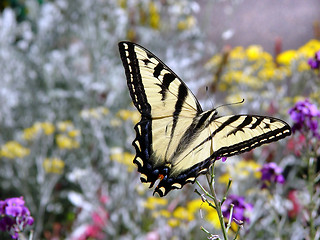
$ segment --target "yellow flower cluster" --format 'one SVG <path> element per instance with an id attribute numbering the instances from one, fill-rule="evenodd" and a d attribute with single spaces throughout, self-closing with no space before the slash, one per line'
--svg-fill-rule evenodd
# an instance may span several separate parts
<path id="1" fill-rule="evenodd" d="M 43 162 L 43 167 L 46 173 L 61 174 L 62 174 L 64 169 L 65 165 L 64 161 L 59 158 L 46 158 Z"/>
<path id="2" fill-rule="evenodd" d="M 305 63 L 308 58 L 314 57 L 315 53 L 316 52 L 320 50 L 320 41 L 315 39 L 313 39 L 309 41 L 304 45 L 296 50 L 288 50 L 283 52 L 277 56 L 277 63 L 285 65 L 289 65 L 293 63 L 293 61 L 296 61 L 300 59 L 304 61 Z M 306 64 L 309 70 L 310 67 Z"/>
<path id="3" fill-rule="evenodd" d="M 19 143 L 15 141 L 10 141 L 0 147 L 0 157 L 3 157 L 11 159 L 18 158 L 22 158 L 29 155 L 30 153 L 30 149 L 24 147 Z"/>
<path id="4" fill-rule="evenodd" d="M 35 139 L 42 133 L 46 134 L 44 135 L 49 135 L 53 134 L 55 130 L 55 126 L 52 123 L 48 122 L 37 122 L 30 127 L 23 130 L 23 136 L 22 134 L 23 139 L 30 141 Z"/>
<path id="5" fill-rule="evenodd" d="M 144 207 L 147 209 L 153 210 L 152 214 L 154 218 L 162 217 L 166 218 L 169 226 L 173 228 L 185 223 L 195 220 L 196 216 L 197 216 L 199 211 L 204 211 L 206 220 L 212 223 L 215 228 L 220 228 L 219 218 L 215 210 L 209 206 L 205 203 L 203 203 L 201 199 L 196 199 L 191 201 L 187 203 L 186 207 L 178 206 L 174 209 L 172 211 L 168 210 L 168 200 L 163 198 L 154 197 L 150 197 L 144 202 Z"/>
<path id="6" fill-rule="evenodd" d="M 79 147 L 79 143 L 78 138 L 80 135 L 80 130 L 76 129 L 71 121 L 62 121 L 57 124 L 57 127 L 60 133 L 57 134 L 55 138 L 57 144 L 60 149 L 72 149 L 77 148 Z"/>
<path id="7" fill-rule="evenodd" d="M 301 72 L 310 70 L 310 67 L 307 62 L 308 58 L 312 57 L 320 48 L 320 40 L 311 40 L 297 50 L 289 50 L 282 53 L 277 56 L 276 61 L 269 53 L 265 52 L 261 46 L 255 45 L 249 46 L 248 48 L 236 47 L 229 51 L 227 61 L 225 64 L 223 61 L 223 54 L 217 54 L 210 59 L 207 65 L 214 72 L 215 72 L 222 67 L 223 71 L 220 77 L 220 81 L 218 86 L 220 91 L 224 91 L 235 85 L 234 83 L 239 83 L 244 84 L 256 89 L 264 87 L 264 83 L 268 81 L 279 81 L 292 74 L 293 71 Z"/>
<path id="8" fill-rule="evenodd" d="M 135 110 L 133 111 L 122 109 L 117 112 L 116 116 L 125 121 L 132 121 L 134 125 L 140 121 L 140 116 L 139 112 Z"/>
<path id="9" fill-rule="evenodd" d="M 280 64 L 287 67 L 287 68 L 290 74 L 292 70 L 292 69 L 296 68 L 298 72 L 301 72 L 310 70 L 310 67 L 307 62 L 308 59 L 315 56 L 314 55 L 315 53 L 320 50 L 320 41 L 315 39 L 313 39 L 309 41 L 304 45 L 296 50 L 289 50 L 285 51 L 278 55 L 276 60 L 278 64 Z"/>
<path id="10" fill-rule="evenodd" d="M 135 168 L 134 164 L 133 163 L 134 155 L 128 152 L 123 152 L 123 149 L 119 147 L 115 147 L 110 149 L 110 158 L 112 161 L 116 161 L 122 164 L 127 166 L 129 172 L 132 172 Z"/>
<path id="11" fill-rule="evenodd" d="M 56 142 L 59 148 L 62 149 L 69 149 L 78 148 L 79 146 L 79 142 L 73 138 L 70 137 L 63 134 L 58 134 L 56 137 Z"/>
<path id="12" fill-rule="evenodd" d="M 59 148 L 64 149 L 70 149 L 77 148 L 79 147 L 79 143 L 77 139 L 80 135 L 80 130 L 76 129 L 71 121 L 61 121 L 56 124 L 56 128 L 53 123 L 47 122 L 37 122 L 30 127 L 23 130 L 22 138 L 28 141 L 30 141 L 34 140 L 42 134 L 46 135 L 50 135 L 54 134 L 56 130 L 58 131 L 56 134 L 55 139 L 57 144 Z"/>

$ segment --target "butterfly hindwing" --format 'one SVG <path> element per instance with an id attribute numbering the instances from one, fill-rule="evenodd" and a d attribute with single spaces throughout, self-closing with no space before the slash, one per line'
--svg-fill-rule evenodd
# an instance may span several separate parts
<path id="1" fill-rule="evenodd" d="M 214 151 L 217 157 L 227 157 L 242 153 L 264 144 L 279 140 L 291 134 L 291 130 L 287 123 L 279 119 L 265 116 L 247 115 L 235 115 L 231 116 L 225 116 L 216 118 L 210 125 L 210 139 L 212 139 Z"/>
<path id="2" fill-rule="evenodd" d="M 164 197 L 171 189 L 181 188 L 188 182 L 193 183 L 198 175 L 205 173 L 216 158 L 232 156 L 252 149 L 263 144 L 278 140 L 291 134 L 291 130 L 288 124 L 281 120 L 269 117 L 244 115 L 239 115 L 218 117 L 215 109 L 203 112 L 197 99 L 180 78 L 167 66 L 153 54 L 146 49 L 136 44 L 129 42 L 119 42 L 120 55 L 124 66 L 127 79 L 127 83 L 133 103 L 141 115 L 141 120 L 135 127 L 136 137 L 133 143 L 136 150 L 136 155 L 133 162 L 137 165 L 141 181 L 147 183 L 152 187 L 159 178 L 160 180 L 154 192 Z"/>

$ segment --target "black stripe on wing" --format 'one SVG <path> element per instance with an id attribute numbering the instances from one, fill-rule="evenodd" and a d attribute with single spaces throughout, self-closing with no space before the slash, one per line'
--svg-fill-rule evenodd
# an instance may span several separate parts
<path id="1" fill-rule="evenodd" d="M 148 102 L 146 94 L 144 89 L 143 80 L 140 73 L 139 62 L 137 58 L 136 52 L 134 50 L 134 44 L 127 42 L 120 42 L 118 45 L 122 62 L 125 69 L 126 79 L 127 77 L 127 83 L 133 103 L 141 114 L 150 118 L 151 118 L 151 107 Z"/>

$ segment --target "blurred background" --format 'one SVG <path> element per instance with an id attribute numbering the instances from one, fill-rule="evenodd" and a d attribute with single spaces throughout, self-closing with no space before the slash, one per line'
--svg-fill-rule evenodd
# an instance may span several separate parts
<path id="1" fill-rule="evenodd" d="M 280 40 L 282 43 L 282 50 L 295 49 L 301 46 L 312 38 L 319 38 L 319 22 L 320 18 L 319 13 L 320 5 L 319 1 L 312 0 L 307 3 L 297 0 L 292 1 L 288 0 L 279 1 L 275 0 L 267 1 L 241 0 L 231 2 L 235 4 L 230 5 L 231 1 L 214 1 L 210 4 L 207 4 L 206 1 L 198 1 L 201 9 L 197 15 L 203 30 L 210 40 L 211 38 L 213 43 L 221 47 L 227 44 L 234 46 L 242 46 L 247 47 L 254 44 L 259 44 L 268 52 L 274 54 L 275 42 Z"/>
<path id="2" fill-rule="evenodd" d="M 219 108 L 219 114 L 246 113 L 276 116 L 292 124 L 288 111 L 299 100 L 307 98 L 318 106 L 320 102 L 319 71 L 311 69 L 307 62 L 320 48 L 320 2 L 316 0 L 303 1 L 295 0 L 276 1 L 230 0 L 219 1 L 169 0 L 94 0 L 90 1 L 72 0 L 0 0 L 0 159 L 0 200 L 22 196 L 34 219 L 33 226 L 27 226 L 24 234 L 34 239 L 203 239 L 213 236 L 199 229 L 203 225 L 211 234 L 221 234 L 217 216 L 212 208 L 205 206 L 194 190 L 198 186 L 188 184 L 181 190 L 172 192 L 165 198 L 152 197 L 152 190 L 140 182 L 136 167 L 132 163 L 135 153 L 131 143 L 135 137 L 133 126 L 141 119 L 131 102 L 117 45 L 119 41 L 126 40 L 136 42 L 153 52 L 183 79 L 199 99 L 204 109 L 211 109 L 223 104 L 234 103 L 245 99 L 245 103 Z M 222 198 L 227 186 L 227 179 L 233 178 L 230 193 L 243 196 L 252 205 L 246 214 L 248 220 L 240 231 L 240 236 L 246 239 L 302 239 L 311 233 L 308 215 L 315 219 L 314 226 L 319 226 L 319 202 L 312 205 L 313 209 L 303 208 L 315 199 L 306 186 L 305 170 L 309 163 L 301 160 L 301 142 L 294 136 L 287 140 L 266 146 L 216 165 L 216 188 L 218 195 Z M 286 183 L 273 185 L 266 190 L 261 191 L 262 182 L 259 170 L 265 162 L 276 162 L 282 168 Z M 0 232 L 0 239 L 12 239 L 8 233 Z M 229 236 L 234 236 L 235 222 Z M 205 183 L 205 177 L 199 177 L 200 181 Z"/>

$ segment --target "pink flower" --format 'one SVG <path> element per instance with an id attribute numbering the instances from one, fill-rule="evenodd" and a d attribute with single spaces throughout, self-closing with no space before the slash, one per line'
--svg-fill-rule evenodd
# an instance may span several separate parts
<path id="1" fill-rule="evenodd" d="M 292 207 L 288 212 L 289 219 L 290 218 L 296 218 L 300 211 L 301 211 L 301 207 L 299 201 L 299 199 L 297 197 L 297 191 L 295 190 L 291 190 L 288 195 L 288 200 L 292 203 Z"/>
<path id="2" fill-rule="evenodd" d="M 109 216 L 107 212 L 102 208 L 101 208 L 97 211 L 92 213 L 91 217 L 93 222 L 87 226 L 84 232 L 78 239 L 85 240 L 89 238 L 100 240 L 98 239 L 105 239 L 105 234 L 103 230 L 104 228 L 107 224 Z"/>

